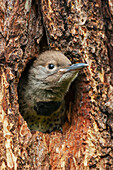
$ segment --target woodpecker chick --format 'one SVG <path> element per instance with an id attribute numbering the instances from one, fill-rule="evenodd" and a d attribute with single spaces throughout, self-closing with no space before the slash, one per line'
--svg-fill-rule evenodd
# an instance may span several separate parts
<path id="1" fill-rule="evenodd" d="M 32 130 L 38 130 L 42 132 L 50 132 L 56 129 L 60 129 L 64 122 L 65 118 L 65 103 L 64 98 L 73 80 L 77 77 L 78 73 L 80 70 L 88 65 L 84 63 L 75 64 L 71 64 L 70 60 L 63 54 L 61 52 L 57 51 L 46 51 L 41 54 L 38 57 L 33 63 L 29 69 L 27 74 L 21 77 L 18 88 L 19 99 L 20 111 L 22 115 L 27 122 L 28 123 L 28 127 Z"/>

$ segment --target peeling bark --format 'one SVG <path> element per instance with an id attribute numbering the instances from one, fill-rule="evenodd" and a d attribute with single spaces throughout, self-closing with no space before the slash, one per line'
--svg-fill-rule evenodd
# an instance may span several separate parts
<path id="1" fill-rule="evenodd" d="M 113 2 L 110 0 L 78 1 L 70 0 L 66 1 L 50 0 L 28 0 L 24 1 L 20 0 L 1 0 L 0 3 L 0 169 L 103 169 L 113 169 L 113 103 L 113 56 L 112 54 L 113 38 L 112 32 L 113 28 Z M 22 117 L 19 111 L 18 96 L 17 90 L 19 79 L 27 64 L 45 49 L 53 49 L 63 51 L 68 58 L 73 62 L 85 62 L 89 64 L 89 67 L 80 73 L 79 76 L 72 85 L 70 90 L 66 98 L 69 104 L 68 109 L 68 117 L 71 125 L 64 124 L 62 135 L 58 130 L 49 134 L 44 134 L 40 132 L 32 132 L 28 129 L 27 124 Z"/>

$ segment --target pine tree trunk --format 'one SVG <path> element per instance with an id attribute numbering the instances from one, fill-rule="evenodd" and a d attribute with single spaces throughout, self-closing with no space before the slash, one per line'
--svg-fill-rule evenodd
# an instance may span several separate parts
<path id="1" fill-rule="evenodd" d="M 112 0 L 100 0 L 88 1 L 70 0 L 66 1 L 56 0 L 1 0 L 0 3 L 0 169 L 55 169 L 99 169 L 101 170 L 113 168 L 113 113 L 113 57 L 112 53 L 113 39 L 112 31 L 113 15 L 113 4 Z M 68 115 L 70 124 L 65 124 L 63 130 L 63 135 L 60 131 L 51 132 L 50 134 L 38 132 L 32 133 L 27 126 L 27 124 L 22 117 L 19 111 L 18 96 L 17 90 L 19 79 L 26 66 L 27 63 L 36 57 L 38 57 L 38 54 L 47 49 L 61 50 L 73 63 L 80 62 L 85 62 L 89 64 L 88 68 L 82 71 L 72 85 L 70 90 L 66 98 L 68 105 Z"/>

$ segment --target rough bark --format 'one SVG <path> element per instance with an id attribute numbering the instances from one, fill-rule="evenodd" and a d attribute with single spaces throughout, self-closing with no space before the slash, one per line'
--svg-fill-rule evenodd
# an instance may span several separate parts
<path id="1" fill-rule="evenodd" d="M 95 1 L 87 0 L 70 0 L 66 1 L 52 0 L 8 0 L 1 0 L 0 3 L 0 169 L 103 169 L 113 169 L 113 103 L 113 57 L 112 53 L 113 39 L 112 28 L 113 18 L 113 4 L 112 0 L 93 0 Z M 77 79 L 72 85 L 69 93 L 66 99 L 69 103 L 68 114 L 70 125 L 65 124 L 63 128 L 63 135 L 59 131 L 48 134 L 44 134 L 39 132 L 31 133 L 26 123 L 19 112 L 18 97 L 17 88 L 20 76 L 29 61 L 35 57 L 38 57 L 39 52 L 43 51 L 46 49 L 62 50 L 72 62 L 85 62 L 89 64 L 89 67 L 80 73 Z"/>

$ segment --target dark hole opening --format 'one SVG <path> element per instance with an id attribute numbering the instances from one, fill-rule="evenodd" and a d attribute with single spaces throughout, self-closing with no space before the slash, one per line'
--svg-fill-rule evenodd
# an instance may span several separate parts
<path id="1" fill-rule="evenodd" d="M 72 83 L 69 89 L 69 90 L 65 96 L 65 109 L 63 107 L 62 111 L 65 110 L 65 113 L 64 115 L 60 117 L 62 119 L 62 123 L 58 126 L 56 124 L 56 127 L 52 129 L 52 125 L 59 121 L 59 120 L 56 113 L 55 117 L 56 115 L 55 122 L 53 121 L 51 124 L 51 118 L 47 120 L 47 126 L 50 126 L 50 130 L 44 131 L 44 129 L 43 128 L 39 130 L 38 128 L 37 130 L 46 133 L 51 133 L 53 131 L 57 131 L 55 130 L 62 132 L 60 133 L 67 131 L 71 125 L 73 117 L 73 107 L 76 101 L 77 97 L 77 84 L 79 80 L 77 77 Z M 37 120 L 35 118 L 33 115 L 32 110 L 29 110 L 29 111 L 32 116 L 32 118 L 28 116 L 30 115 L 25 114 L 24 116 L 24 110 L 23 111 L 22 106 L 23 104 L 25 108 L 24 109 L 26 110 L 28 109 L 25 103 L 26 102 L 22 100 L 23 95 L 24 94 L 19 91 L 24 91 L 26 87 L 27 86 L 23 84 L 26 83 L 27 83 L 28 77 L 28 72 L 35 59 L 35 58 L 28 63 L 20 79 L 18 87 L 18 92 L 19 104 L 19 108 L 20 112 L 24 119 L 28 124 L 29 129 L 32 131 L 36 130 L 35 127 L 33 130 L 32 125 L 33 127 L 35 123 L 36 125 L 36 121 L 38 121 L 38 122 L 42 121 L 43 124 L 45 123 L 46 119 L 43 121 L 41 119 L 41 117 L 38 117 Z M 58 107 L 58 104 L 54 103 L 55 102 L 48 104 L 50 103 L 43 103 L 42 101 L 41 106 L 42 106 L 41 109 L 44 110 L 46 109 L 51 110 L 51 107 L 54 111 L 53 107 Z M 37 122 L 37 127 L 39 127 L 39 125 Z M 44 115 L 42 113 L 42 115 L 44 119 Z M 29 122 L 31 122 L 30 125 L 29 127 Z M 29 101 L 31 100 L 29 97 Z M 36 110 L 37 108 L 33 109 Z M 70 104 L 71 102 L 71 106 Z M 38 107 L 40 107 L 39 105 Z"/>

